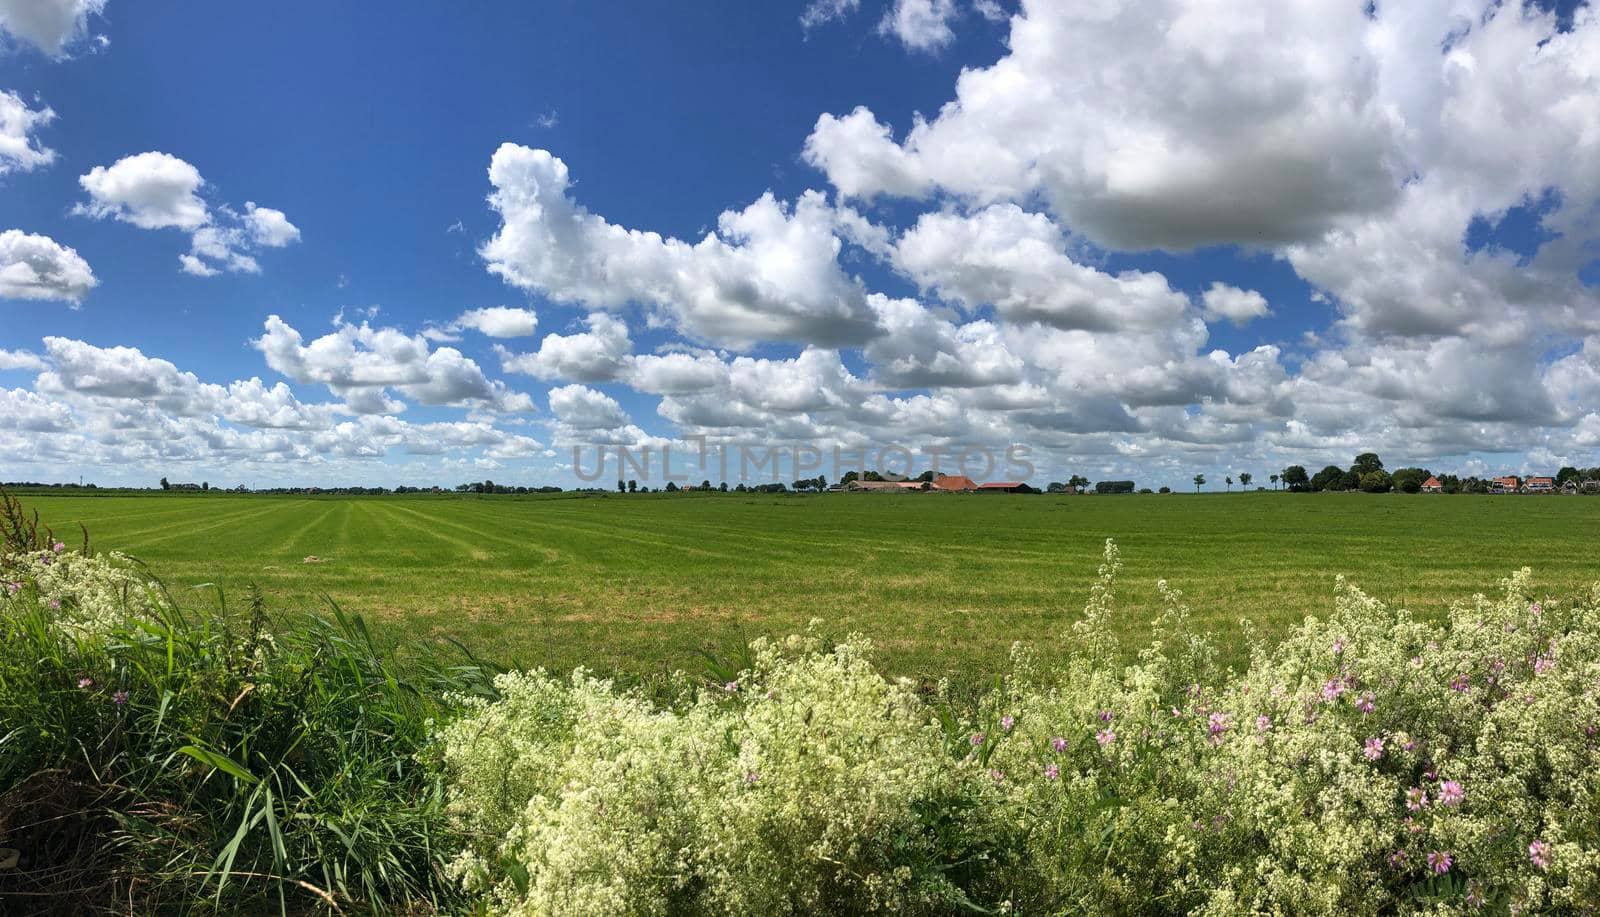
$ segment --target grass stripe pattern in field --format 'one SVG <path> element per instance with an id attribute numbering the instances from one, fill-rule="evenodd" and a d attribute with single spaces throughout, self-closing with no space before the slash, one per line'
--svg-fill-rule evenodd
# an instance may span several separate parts
<path id="1" fill-rule="evenodd" d="M 1248 618 L 1270 635 L 1308 614 L 1326 614 L 1336 574 L 1343 573 L 1374 594 L 1432 616 L 1449 600 L 1495 589 L 1499 578 L 1526 564 L 1552 596 L 1571 595 L 1600 579 L 1600 498 L 1241 494 L 1102 497 L 1003 495 L 644 495 L 297 497 L 219 494 L 24 497 L 61 532 L 86 524 L 97 547 L 124 551 L 146 562 L 175 589 L 212 582 L 234 595 L 255 582 L 280 606 L 313 608 L 323 594 L 364 615 L 396 643 L 453 636 L 505 663 L 637 673 L 697 666 L 699 649 L 719 650 L 755 634 L 796 632 L 818 617 L 833 631 L 859 631 L 873 638 L 889 671 L 913 676 L 975 678 L 1001 667 L 1012 642 L 1058 639 L 1082 606 L 1106 537 L 1117 539 L 1126 562 L 1119 628 L 1137 641 L 1155 610 L 1153 582 L 1162 577 L 1184 592 L 1199 625 L 1226 635 Z"/>

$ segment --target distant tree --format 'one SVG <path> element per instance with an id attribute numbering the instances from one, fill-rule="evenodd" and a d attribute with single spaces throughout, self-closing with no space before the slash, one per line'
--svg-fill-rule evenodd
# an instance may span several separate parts
<path id="1" fill-rule="evenodd" d="M 1197 474 L 1192 478 L 1197 494 L 1206 482 L 1206 478 L 1204 474 Z"/>
<path id="2" fill-rule="evenodd" d="M 1150 488 L 1146 487 L 1144 488 L 1140 488 L 1138 491 L 1139 494 L 1144 495 L 1152 494 L 1153 492 Z"/>
<path id="3" fill-rule="evenodd" d="M 698 489 L 705 490 L 711 490 L 711 484 L 709 478 L 701 482 Z"/>
<path id="4" fill-rule="evenodd" d="M 1046 493 L 1064 493 L 1067 489 L 1067 484 L 1060 482 L 1051 482 L 1047 484 Z"/>
<path id="5" fill-rule="evenodd" d="M 209 482 L 202 482 L 201 489 L 203 491 L 209 491 Z"/>
<path id="6" fill-rule="evenodd" d="M 1392 477 L 1385 471 L 1378 469 L 1361 474 L 1359 481 L 1360 490 L 1370 493 L 1386 493 L 1392 488 Z"/>
<path id="7" fill-rule="evenodd" d="M 864 474 L 861 479 L 870 482 L 877 482 L 885 480 L 880 473 L 872 470 L 868 470 Z"/>
<path id="8" fill-rule="evenodd" d="M 1420 492 L 1422 485 L 1432 474 L 1428 469 L 1412 467 L 1396 469 L 1391 475 L 1391 482 L 1394 489 L 1400 491 L 1413 494 Z"/>
<path id="9" fill-rule="evenodd" d="M 1248 472 L 1244 472 L 1239 474 L 1239 480 L 1242 486 L 1248 488 L 1253 478 L 1252 474 Z"/>
<path id="10" fill-rule="evenodd" d="M 931 469 L 925 471 L 920 475 L 913 479 L 918 482 L 927 483 L 931 483 L 934 479 L 934 474 Z"/>
<path id="11" fill-rule="evenodd" d="M 1269 480 L 1275 490 L 1279 481 L 1279 474 L 1269 474 Z"/>
<path id="12" fill-rule="evenodd" d="M 1225 476 L 1225 489 L 1231 493 L 1231 487 L 1234 481 L 1232 474 Z"/>
<path id="13" fill-rule="evenodd" d="M 825 476 L 819 475 L 816 479 L 816 488 L 819 492 L 827 490 L 827 481 Z"/>
<path id="14" fill-rule="evenodd" d="M 1558 484 L 1565 484 L 1569 482 L 1576 482 L 1580 480 L 1581 474 L 1577 468 L 1570 466 L 1564 466 L 1558 471 L 1555 479 Z"/>
<path id="15" fill-rule="evenodd" d="M 1352 469 L 1344 472 L 1340 479 L 1340 489 L 1347 491 L 1354 491 L 1360 489 L 1360 484 L 1361 474 Z"/>
<path id="16" fill-rule="evenodd" d="M 1314 490 L 1321 491 L 1329 491 L 1342 489 L 1341 481 L 1345 473 L 1344 469 L 1334 465 L 1328 465 L 1314 475 L 1311 479 L 1311 485 Z"/>
<path id="17" fill-rule="evenodd" d="M 1172 492 L 1170 487 L 1164 485 L 1159 488 L 1158 493 L 1163 494 L 1169 494 Z"/>
<path id="18" fill-rule="evenodd" d="M 162 477 L 159 482 L 160 488 L 164 491 L 170 490 L 170 483 L 166 477 Z"/>
<path id="19" fill-rule="evenodd" d="M 841 483 L 846 485 L 860 479 L 860 474 L 853 470 L 845 472 L 841 479 Z"/>
<path id="20" fill-rule="evenodd" d="M 1305 468 L 1299 465 L 1291 465 L 1281 471 L 1279 477 L 1281 483 L 1292 491 L 1303 491 L 1313 486 L 1313 480 L 1309 477 Z"/>
<path id="21" fill-rule="evenodd" d="M 747 492 L 747 487 L 744 483 L 740 483 L 736 486 L 735 491 L 741 493 Z"/>
<path id="22" fill-rule="evenodd" d="M 621 478 L 617 482 L 617 492 L 622 493 L 626 492 L 626 488 L 625 483 Z"/>
<path id="23" fill-rule="evenodd" d="M 1359 475 L 1364 475 L 1370 472 L 1383 470 L 1384 464 L 1376 453 L 1367 452 L 1357 455 L 1350 470 Z"/>
<path id="24" fill-rule="evenodd" d="M 724 481 L 719 484 L 719 491 L 724 493 L 728 492 L 729 488 L 727 483 L 728 482 Z"/>
<path id="25" fill-rule="evenodd" d="M 630 493 L 635 493 L 638 489 L 637 481 L 634 479 L 629 479 L 627 482 L 627 491 Z"/>
<path id="26" fill-rule="evenodd" d="M 675 482 L 669 481 L 665 488 L 666 492 L 674 493 L 678 492 L 679 488 Z"/>
<path id="27" fill-rule="evenodd" d="M 810 489 L 813 482 L 808 479 L 804 480 L 798 479 L 792 482 L 792 489 L 799 491 Z"/>
<path id="28" fill-rule="evenodd" d="M 482 483 L 482 492 L 491 494 L 495 493 L 495 486 L 492 480 L 486 480 Z"/>
<path id="29" fill-rule="evenodd" d="M 1090 483 L 1089 478 L 1075 474 L 1070 477 L 1067 483 L 1071 487 L 1081 489 L 1086 488 Z"/>

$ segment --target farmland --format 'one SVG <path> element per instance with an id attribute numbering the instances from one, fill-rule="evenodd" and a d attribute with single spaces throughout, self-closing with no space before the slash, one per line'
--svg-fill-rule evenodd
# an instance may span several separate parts
<path id="1" fill-rule="evenodd" d="M 720 651 L 756 634 L 796 632 L 818 617 L 831 632 L 859 631 L 874 639 L 886 670 L 896 674 L 974 678 L 1001 668 L 1013 640 L 1041 641 L 1059 634 L 1081 609 L 1105 538 L 1116 538 L 1125 560 L 1118 630 L 1136 639 L 1154 611 L 1154 580 L 1163 577 L 1184 593 L 1201 627 L 1227 633 L 1246 617 L 1274 636 L 1306 615 L 1328 613 L 1335 574 L 1345 573 L 1373 594 L 1431 616 L 1452 599 L 1490 590 L 1515 567 L 1533 566 L 1538 586 L 1555 596 L 1571 595 L 1600 580 L 1600 500 L 1577 497 L 1443 497 L 1257 494 L 1113 497 L 881 495 L 749 496 L 743 494 L 507 497 L 294 497 L 241 495 L 25 496 L 26 503 L 61 532 L 86 524 L 98 549 L 123 551 L 145 562 L 180 596 L 213 583 L 235 600 L 255 582 L 277 608 L 313 608 L 325 593 L 397 645 L 452 636 L 504 663 L 645 673 L 696 665 L 699 649 Z"/>

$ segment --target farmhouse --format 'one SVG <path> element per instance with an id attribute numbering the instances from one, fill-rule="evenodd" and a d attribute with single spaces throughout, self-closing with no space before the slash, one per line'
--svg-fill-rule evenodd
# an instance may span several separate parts
<path id="1" fill-rule="evenodd" d="M 1524 491 L 1528 493 L 1549 493 L 1554 491 L 1555 487 L 1555 482 L 1553 478 L 1549 477 L 1529 477 L 1525 482 L 1524 487 Z"/>
<path id="2" fill-rule="evenodd" d="M 1490 481 L 1490 492 L 1497 494 L 1515 493 L 1518 491 L 1520 482 L 1515 476 L 1504 476 L 1495 478 Z"/>
<path id="3" fill-rule="evenodd" d="M 982 493 L 1027 493 L 1031 490 L 1025 482 L 990 482 L 977 486 L 976 491 Z"/>
<path id="4" fill-rule="evenodd" d="M 1427 493 L 1442 493 L 1443 486 L 1437 477 L 1431 476 L 1421 485 L 1421 491 Z"/>
<path id="5" fill-rule="evenodd" d="M 939 475 L 931 482 L 934 490 L 949 492 L 970 492 L 977 489 L 977 484 L 965 475 Z"/>

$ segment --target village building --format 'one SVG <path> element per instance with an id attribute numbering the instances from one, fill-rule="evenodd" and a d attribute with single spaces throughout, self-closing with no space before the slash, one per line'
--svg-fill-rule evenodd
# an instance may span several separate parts
<path id="1" fill-rule="evenodd" d="M 1555 482 L 1552 477 L 1528 477 L 1524 484 L 1524 491 L 1528 493 L 1549 493 L 1554 491 L 1555 487 Z"/>
<path id="2" fill-rule="evenodd" d="M 976 490 L 980 493 L 1023 493 L 1030 492 L 1031 488 L 1024 482 L 989 482 L 978 486 Z"/>
<path id="3" fill-rule="evenodd" d="M 1437 477 L 1430 476 L 1421 486 L 1421 491 L 1427 493 L 1442 493 L 1443 486 Z"/>
<path id="4" fill-rule="evenodd" d="M 932 488 L 937 491 L 948 492 L 971 492 L 977 489 L 976 482 L 964 475 L 939 475 L 932 481 Z"/>

